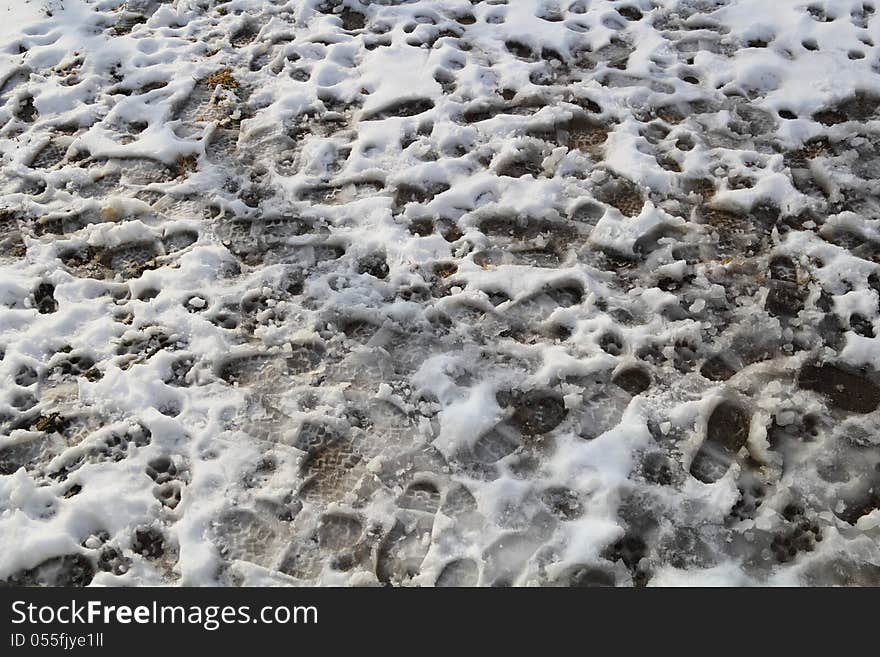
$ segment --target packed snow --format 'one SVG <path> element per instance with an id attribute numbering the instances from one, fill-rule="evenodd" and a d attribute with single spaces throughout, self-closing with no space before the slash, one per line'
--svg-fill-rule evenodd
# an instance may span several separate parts
<path id="1" fill-rule="evenodd" d="M 0 580 L 11 584 L 456 586 L 880 585 L 880 295 L 880 23 L 873 0 L 0 0 Z"/>

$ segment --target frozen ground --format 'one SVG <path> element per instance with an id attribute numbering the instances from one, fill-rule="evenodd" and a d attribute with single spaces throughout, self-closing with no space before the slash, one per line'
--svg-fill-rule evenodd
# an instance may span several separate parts
<path id="1" fill-rule="evenodd" d="M 877 346 L 880 269 L 880 24 L 873 0 L 586 0 L 566 1 L 0 0 L 0 580 L 18 584 L 477 585 L 879 584 L 880 580 L 880 351 Z"/>

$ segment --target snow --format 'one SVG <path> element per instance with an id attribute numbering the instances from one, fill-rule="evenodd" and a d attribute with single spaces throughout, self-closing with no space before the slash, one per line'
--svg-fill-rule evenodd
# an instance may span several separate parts
<path id="1" fill-rule="evenodd" d="M 375 2 L 302 0 L 0 0 L 0 580 L 58 583 L 52 563 L 76 563 L 78 582 L 99 585 L 566 585 L 706 585 L 876 584 L 880 575 L 877 422 L 878 225 L 880 56 L 875 6 L 861 0 L 653 0 Z M 810 381 L 811 366 L 841 367 L 828 384 Z"/>

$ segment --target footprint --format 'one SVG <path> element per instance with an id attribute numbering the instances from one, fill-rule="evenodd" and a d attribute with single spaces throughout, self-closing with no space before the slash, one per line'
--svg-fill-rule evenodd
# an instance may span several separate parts
<path id="1" fill-rule="evenodd" d="M 510 420 L 511 424 L 525 435 L 530 436 L 542 435 L 550 432 L 563 422 L 569 413 L 561 394 L 546 388 L 545 390 L 534 390 L 514 396 L 513 404 L 514 412 Z"/>
<path id="2" fill-rule="evenodd" d="M 95 574 L 95 567 L 89 559 L 82 555 L 76 554 L 49 558 L 33 568 L 14 573 L 3 581 L 9 585 L 21 587 L 84 587 L 90 584 Z"/>
<path id="3" fill-rule="evenodd" d="M 479 463 L 490 464 L 495 463 L 516 451 L 522 443 L 521 432 L 511 424 L 504 422 L 479 437 L 472 448 L 473 456 Z"/>
<path id="4" fill-rule="evenodd" d="M 421 481 L 410 484 L 401 496 L 397 499 L 397 505 L 401 508 L 414 510 L 432 514 L 436 513 L 440 506 L 440 493 L 437 487 L 432 483 L 428 481 Z"/>
<path id="5" fill-rule="evenodd" d="M 578 565 L 568 569 L 555 580 L 556 584 L 572 588 L 612 587 L 616 586 L 616 579 L 613 573 L 600 567 L 587 565 Z"/>
<path id="6" fill-rule="evenodd" d="M 333 513 L 322 516 L 317 532 L 318 544 L 322 549 L 337 552 L 354 547 L 361 539 L 363 532 L 363 524 L 359 518 L 351 515 L 339 513 Z"/>
<path id="7" fill-rule="evenodd" d="M 396 102 L 374 111 L 367 114 L 362 120 L 369 121 L 398 117 L 410 117 L 420 115 L 434 108 L 434 102 L 426 98 L 417 98 L 415 99 Z"/>
<path id="8" fill-rule="evenodd" d="M 221 363 L 217 369 L 217 375 L 223 380 L 230 384 L 246 384 L 254 382 L 262 378 L 264 370 L 271 361 L 271 357 L 259 354 L 247 354 L 239 356 L 231 357 Z"/>
<path id="9" fill-rule="evenodd" d="M 798 373 L 798 384 L 800 388 L 817 392 L 823 395 L 833 407 L 845 411 L 863 414 L 873 412 L 880 404 L 880 387 L 861 373 L 831 363 L 805 364 Z"/>
<path id="10" fill-rule="evenodd" d="M 381 541 L 377 552 L 376 575 L 382 584 L 398 586 L 405 583 L 420 573 L 422 563 L 430 547 L 430 536 L 433 524 L 433 517 L 426 514 L 419 514 L 415 517 L 407 516 L 405 521 L 397 520 L 392 528 Z"/>
<path id="11" fill-rule="evenodd" d="M 341 500 L 349 493 L 355 492 L 361 479 L 367 474 L 362 456 L 353 446 L 350 441 L 340 440 L 318 450 L 304 460 L 302 470 L 305 480 L 300 490 L 300 495 L 303 499 L 312 503 L 323 504 Z"/>
<path id="12" fill-rule="evenodd" d="M 477 585 L 479 577 L 479 569 L 477 563 L 472 559 L 464 558 L 451 561 L 445 565 L 435 581 L 435 586 L 440 587 L 472 587 Z"/>
<path id="13" fill-rule="evenodd" d="M 283 537 L 271 524 L 252 511 L 242 508 L 226 510 L 218 517 L 213 529 L 215 545 L 223 558 L 231 560 L 243 560 L 265 566 L 271 566 L 276 554 L 281 547 Z"/>
<path id="14" fill-rule="evenodd" d="M 620 388 L 633 395 L 638 395 L 650 388 L 652 384 L 652 379 L 649 373 L 643 368 L 636 366 L 626 367 L 616 372 L 612 378 L 612 382 Z"/>
<path id="15" fill-rule="evenodd" d="M 716 405 L 711 414 L 708 421 L 706 436 L 691 464 L 690 473 L 704 483 L 713 483 L 724 476 L 740 450 L 746 443 L 749 435 L 751 418 L 749 413 L 739 404 L 725 400 Z"/>
<path id="16" fill-rule="evenodd" d="M 484 552 L 484 564 L 483 579 L 486 584 L 497 587 L 506 587 L 515 585 L 518 577 L 525 568 L 528 561 L 542 543 L 545 538 L 526 532 L 517 532 L 504 535 L 491 544 Z"/>

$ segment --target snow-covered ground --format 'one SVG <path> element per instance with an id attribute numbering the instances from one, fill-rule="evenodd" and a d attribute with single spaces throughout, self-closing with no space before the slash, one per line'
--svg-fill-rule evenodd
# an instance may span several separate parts
<path id="1" fill-rule="evenodd" d="M 873 0 L 381 0 L 0 0 L 0 581 L 43 584 L 478 585 L 880 585 L 880 351 L 877 347 L 880 268 L 880 26 Z"/>

